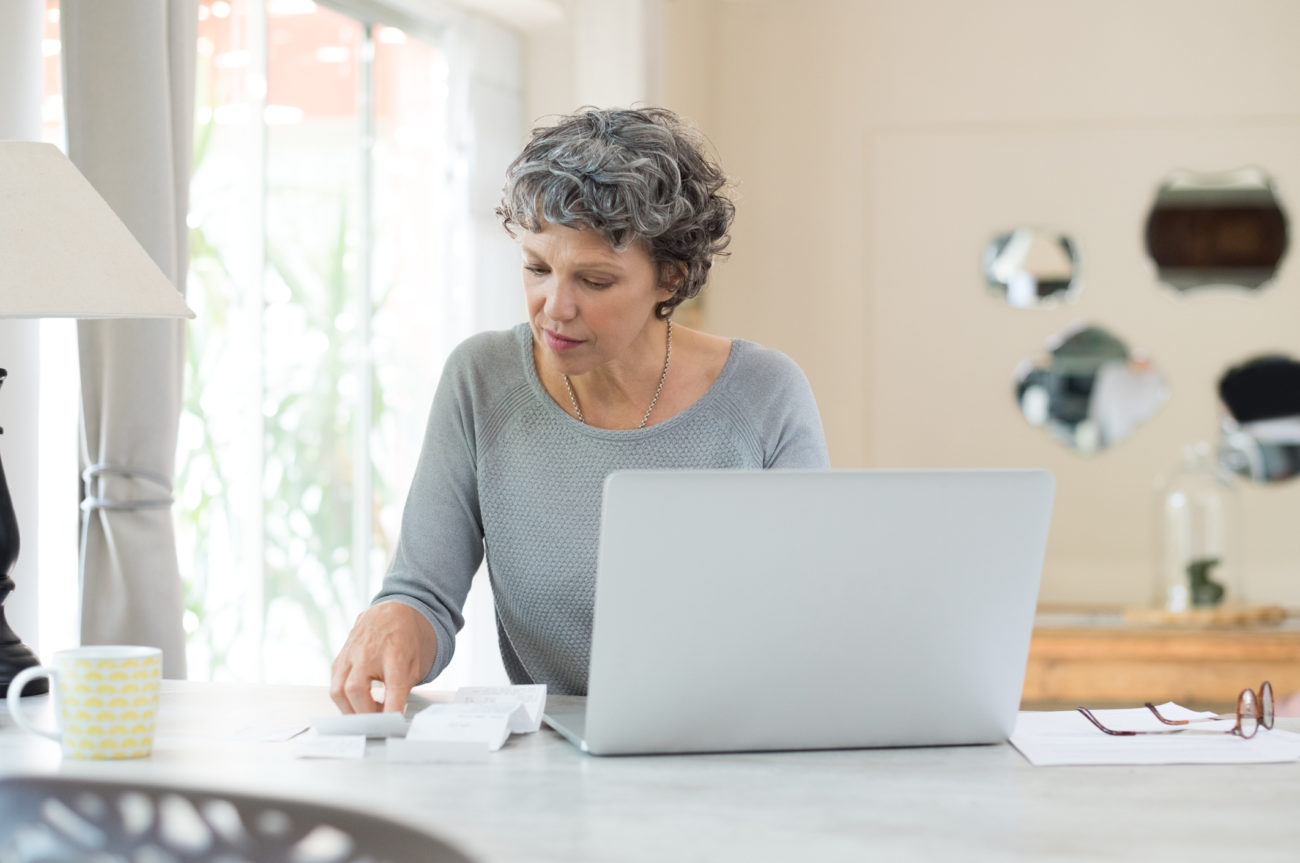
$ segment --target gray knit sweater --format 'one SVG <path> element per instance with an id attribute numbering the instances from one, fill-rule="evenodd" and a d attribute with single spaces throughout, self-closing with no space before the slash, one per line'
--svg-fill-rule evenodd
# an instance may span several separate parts
<path id="1" fill-rule="evenodd" d="M 486 550 L 502 658 L 512 682 L 546 684 L 556 694 L 586 694 L 602 487 L 605 476 L 616 469 L 713 468 L 826 468 L 829 459 L 813 394 L 800 368 L 781 352 L 734 339 L 729 358 L 713 387 L 691 407 L 666 421 L 638 430 L 606 430 L 583 425 L 555 403 L 542 387 L 534 366 L 530 328 L 525 322 L 510 330 L 477 334 L 458 346 L 449 358 L 435 396 L 420 457 L 405 509 L 396 554 L 375 602 L 394 600 L 413 606 L 427 617 L 437 634 L 437 657 L 426 681 L 431 680 L 450 662 L 467 592 Z M 662 522 L 646 525 L 648 547 L 670 547 L 674 514 L 664 513 Z"/>

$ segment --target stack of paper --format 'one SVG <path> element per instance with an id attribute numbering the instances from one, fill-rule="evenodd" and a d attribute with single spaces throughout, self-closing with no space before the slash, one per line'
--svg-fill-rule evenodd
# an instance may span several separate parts
<path id="1" fill-rule="evenodd" d="M 314 717 L 306 733 L 294 740 L 294 754 L 301 758 L 328 758 L 359 759 L 364 757 L 367 738 L 384 738 L 405 736 L 408 724 L 399 712 L 382 712 L 365 714 L 344 714 Z"/>
<path id="2" fill-rule="evenodd" d="M 530 733 L 539 730 L 546 701 L 546 685 L 517 685 L 494 687 L 463 687 L 456 691 L 450 703 L 435 703 L 423 709 L 409 721 L 397 712 L 324 716 L 313 718 L 310 730 L 295 741 L 295 754 L 301 757 L 341 758 L 361 758 L 365 756 L 367 738 L 385 738 L 385 757 L 390 761 L 468 761 L 485 760 L 489 753 L 500 749 L 511 734 Z"/>
<path id="3" fill-rule="evenodd" d="M 500 748 L 511 734 L 531 733 L 539 730 L 545 705 L 546 685 L 519 685 L 500 687 L 463 687 L 457 691 L 451 703 L 430 705 L 413 717 L 405 738 L 389 740 L 386 746 L 386 755 L 389 761 L 478 760 Z"/>
<path id="4" fill-rule="evenodd" d="M 1300 760 L 1300 734 L 1277 729 L 1258 731 L 1250 740 L 1228 733 L 1235 724 L 1233 720 L 1196 722 L 1180 733 L 1115 736 L 1104 733 L 1077 711 L 1020 712 L 1010 742 L 1035 766 L 1274 763 Z M 1166 731 L 1175 727 L 1162 724 L 1147 708 L 1093 710 L 1099 721 L 1113 730 Z M 1216 714 L 1196 712 L 1172 703 L 1157 706 L 1168 719 L 1206 719 Z"/>

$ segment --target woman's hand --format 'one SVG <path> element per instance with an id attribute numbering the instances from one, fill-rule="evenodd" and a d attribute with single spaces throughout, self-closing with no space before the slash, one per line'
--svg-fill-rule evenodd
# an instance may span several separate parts
<path id="1" fill-rule="evenodd" d="M 384 602 L 371 607 L 359 615 L 347 639 L 333 663 L 330 690 L 331 698 L 343 713 L 366 713 L 384 711 L 403 712 L 410 689 L 421 681 L 433 664 L 437 649 L 437 638 L 434 629 L 421 613 L 400 602 Z M 384 683 L 384 700 L 380 704 L 371 694 L 372 681 Z"/>

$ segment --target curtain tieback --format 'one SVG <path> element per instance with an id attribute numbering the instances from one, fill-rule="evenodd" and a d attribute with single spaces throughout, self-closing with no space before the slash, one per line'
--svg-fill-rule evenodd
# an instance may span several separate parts
<path id="1" fill-rule="evenodd" d="M 146 469 L 128 466 L 121 466 L 99 463 L 87 467 L 81 476 L 88 489 L 103 477 L 114 476 L 142 480 L 155 486 L 165 492 L 165 496 L 135 498 L 127 500 L 120 500 L 89 494 L 81 503 L 81 509 L 87 513 L 97 510 L 131 510 L 169 508 L 173 503 L 171 479 L 164 474 Z"/>

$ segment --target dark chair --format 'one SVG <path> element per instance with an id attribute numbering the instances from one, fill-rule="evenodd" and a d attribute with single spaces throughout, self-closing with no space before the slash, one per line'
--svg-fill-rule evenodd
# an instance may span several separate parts
<path id="1" fill-rule="evenodd" d="M 443 840 L 387 819 L 333 806 L 284 799 L 145 784 L 24 776 L 0 779 L 0 863 L 128 863 L 282 863 L 471 863 L 469 858 Z"/>

